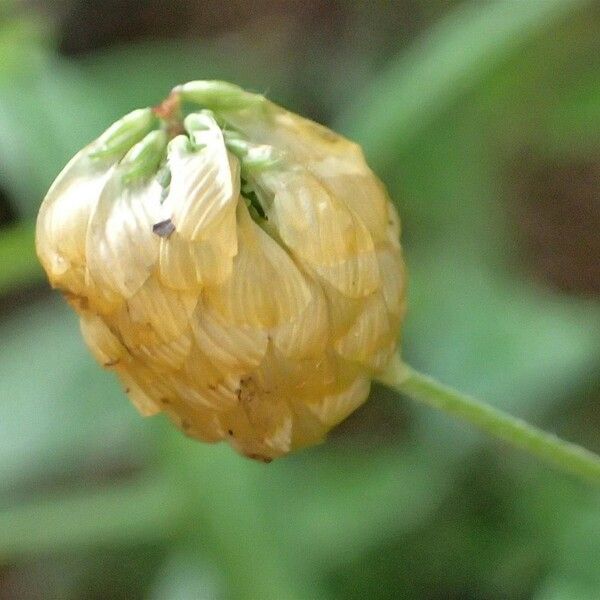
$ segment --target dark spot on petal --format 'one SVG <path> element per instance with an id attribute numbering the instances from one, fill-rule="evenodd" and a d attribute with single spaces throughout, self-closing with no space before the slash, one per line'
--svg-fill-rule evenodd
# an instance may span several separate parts
<path id="1" fill-rule="evenodd" d="M 128 387 L 127 386 L 124 390 L 126 394 L 129 394 L 130 392 L 130 388 Z"/>
<path id="2" fill-rule="evenodd" d="M 175 226 L 170 218 L 160 222 L 153 225 L 152 229 L 153 233 L 154 233 L 160 237 L 167 238 L 175 231 Z"/>
<path id="3" fill-rule="evenodd" d="M 166 405 L 170 404 L 170 400 L 168 398 L 164 397 L 160 399 L 160 402 L 165 405 Z"/>
<path id="4" fill-rule="evenodd" d="M 112 367 L 116 365 L 120 362 L 120 359 L 112 359 L 104 363 L 104 367 L 108 368 Z"/>
<path id="5" fill-rule="evenodd" d="M 234 435 L 234 433 L 232 429 L 229 429 L 228 432 L 229 435 L 232 436 Z"/>

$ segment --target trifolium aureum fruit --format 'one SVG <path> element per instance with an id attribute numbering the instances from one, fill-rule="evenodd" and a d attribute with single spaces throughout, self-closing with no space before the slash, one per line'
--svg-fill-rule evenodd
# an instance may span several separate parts
<path id="1" fill-rule="evenodd" d="M 98 363 L 116 373 L 131 401 L 144 416 L 164 412 L 187 434 L 205 442 L 228 441 L 240 454 L 266 461 L 317 442 L 368 398 L 371 378 L 387 364 L 395 350 L 404 310 L 404 270 L 399 239 L 399 218 L 380 180 L 369 170 L 360 147 L 326 128 L 290 112 L 258 95 L 224 82 L 198 81 L 180 85 L 159 107 L 136 110 L 122 118 L 70 161 L 48 191 L 37 218 L 36 249 L 52 285 L 60 290 L 80 317 L 82 335 Z"/>

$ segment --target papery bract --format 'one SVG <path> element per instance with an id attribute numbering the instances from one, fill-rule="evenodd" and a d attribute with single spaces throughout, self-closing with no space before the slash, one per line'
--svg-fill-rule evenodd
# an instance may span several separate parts
<path id="1" fill-rule="evenodd" d="M 168 116 L 159 108 L 133 111 L 73 158 L 50 188 L 39 213 L 36 238 L 38 254 L 52 284 L 61 290 L 80 316 L 83 336 L 98 362 L 117 373 L 134 405 L 146 416 L 163 411 L 187 434 L 207 442 L 226 440 L 244 455 L 266 461 L 319 440 L 368 398 L 371 377 L 386 365 L 395 349 L 404 309 L 404 271 L 399 240 L 399 220 L 382 184 L 369 169 L 358 146 L 327 129 L 233 85 L 220 82 L 192 82 L 174 89 Z M 178 111 L 182 101 L 200 105 L 183 121 Z"/>

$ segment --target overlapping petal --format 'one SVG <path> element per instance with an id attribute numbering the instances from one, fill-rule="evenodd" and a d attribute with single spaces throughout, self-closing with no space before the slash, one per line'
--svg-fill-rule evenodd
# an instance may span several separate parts
<path id="1" fill-rule="evenodd" d="M 363 297 L 373 292 L 380 284 L 379 270 L 374 251 L 373 241 L 364 223 L 344 202 L 332 194 L 304 169 L 292 169 L 265 174 L 260 181 L 274 193 L 273 204 L 269 214 L 285 244 L 298 259 L 312 269 L 315 274 L 349 297 Z"/>
<path id="2" fill-rule="evenodd" d="M 290 322 L 299 316 L 311 300 L 311 294 L 305 278 L 285 251 L 264 231 L 253 221 L 244 202 L 238 202 L 238 245 L 239 251 L 234 260 L 231 276 L 220 286 L 207 289 L 205 295 L 206 303 L 213 311 L 217 312 L 228 322 L 240 327 L 268 329 Z"/>
<path id="3" fill-rule="evenodd" d="M 229 83 L 195 82 L 176 88 L 185 100 L 202 102 L 203 109 L 178 124 L 168 118 L 160 127 L 150 110 L 134 111 L 72 160 L 51 188 L 39 214 L 36 245 L 51 282 L 61 289 L 80 317 L 83 336 L 98 363 L 116 372 L 133 404 L 146 416 L 162 411 L 186 434 L 209 443 L 226 439 L 240 454 L 266 461 L 322 440 L 329 430 L 367 400 L 372 375 L 385 366 L 392 353 L 404 311 L 405 277 L 399 240 L 399 220 L 383 186 L 370 170 L 357 144 Z"/>
<path id="4" fill-rule="evenodd" d="M 162 219 L 162 208 L 160 202 L 162 188 L 155 179 L 145 180 L 128 185 L 124 184 L 121 174 L 116 170 L 104 187 L 90 220 L 86 238 L 87 260 L 88 273 L 96 286 L 127 299 L 134 295 L 148 279 L 154 270 L 159 251 L 159 239 L 153 232 L 153 225 Z"/>

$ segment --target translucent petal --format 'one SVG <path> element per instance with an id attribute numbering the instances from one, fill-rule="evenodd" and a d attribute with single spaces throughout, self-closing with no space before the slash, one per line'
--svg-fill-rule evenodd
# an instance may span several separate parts
<path id="1" fill-rule="evenodd" d="M 310 411 L 323 423 L 330 427 L 339 423 L 355 410 L 367 399 L 370 388 L 370 380 L 364 377 L 359 377 L 347 388 L 343 391 L 339 393 L 323 397 L 314 402 L 307 405 Z"/>
<path id="2" fill-rule="evenodd" d="M 135 349 L 136 354 L 140 359 L 151 362 L 161 370 L 171 370 L 181 368 L 187 359 L 190 353 L 192 344 L 192 332 L 186 331 L 176 338 L 169 342 L 162 344 L 146 345 L 142 344 Z"/>
<path id="3" fill-rule="evenodd" d="M 361 297 L 367 295 L 377 288 L 380 283 L 378 267 L 374 251 L 374 245 L 368 230 L 359 218 L 340 200 L 330 193 L 311 175 L 305 171 L 297 169 L 292 171 L 286 170 L 265 174 L 262 178 L 262 183 L 274 192 L 275 196 L 269 216 L 276 225 L 283 241 L 298 259 L 307 263 L 319 276 L 348 297 Z"/>
<path id="4" fill-rule="evenodd" d="M 315 122 L 290 112 L 275 104 L 265 100 L 264 102 L 248 109 L 227 111 L 220 112 L 224 118 L 253 143 L 268 144 L 286 152 L 295 161 L 307 164 L 311 161 L 333 155 L 356 161 L 364 160 L 360 147 L 346 138 Z"/>
<path id="5" fill-rule="evenodd" d="M 314 271 L 324 280 L 329 283 L 347 297 L 352 298 L 361 298 L 371 293 L 379 287 L 380 281 L 378 266 L 375 253 L 370 251 L 349 257 L 347 260 L 331 265 L 319 265 L 314 267 Z"/>
<path id="6" fill-rule="evenodd" d="M 303 311 L 299 314 L 297 318 L 274 329 L 271 333 L 273 342 L 283 355 L 289 358 L 299 359 L 322 356 L 330 336 L 329 319 L 326 300 L 318 285 L 311 284 L 311 300 Z"/>
<path id="7" fill-rule="evenodd" d="M 348 160 L 332 155 L 319 160 L 311 162 L 308 169 L 314 174 L 329 192 L 344 202 L 361 220 L 368 230 L 374 242 L 378 243 L 387 240 L 389 198 L 383 184 L 374 175 L 363 160 Z"/>
<path id="8" fill-rule="evenodd" d="M 268 460 L 286 453 L 291 449 L 293 419 L 292 413 L 287 403 L 275 400 L 271 401 L 261 396 L 259 391 L 255 391 L 252 387 L 252 382 L 245 382 L 242 387 L 239 408 L 223 415 L 223 421 L 228 430 L 230 444 L 240 452 L 252 458 Z"/>
<path id="9" fill-rule="evenodd" d="M 401 251 L 396 246 L 388 245 L 377 249 L 377 257 L 382 278 L 383 284 L 382 289 L 388 312 L 394 315 L 403 315 L 405 307 L 406 283 L 406 275 L 402 258 Z"/>
<path id="10" fill-rule="evenodd" d="M 336 351 L 347 360 L 357 361 L 371 367 L 371 357 L 376 354 L 382 346 L 387 346 L 396 333 L 390 331 L 390 325 L 386 306 L 382 293 L 376 293 L 364 301 L 366 302 L 353 325 L 344 336 L 338 339 L 335 344 Z"/>
<path id="11" fill-rule="evenodd" d="M 90 221 L 87 237 L 87 254 L 89 275 L 98 287 L 114 291 L 125 298 L 129 298 L 138 291 L 150 275 L 158 258 L 159 238 L 153 231 L 153 225 L 162 220 L 162 211 L 160 201 L 162 188 L 155 179 L 123 185 L 121 174 L 117 171 L 105 187 Z"/>
<path id="12" fill-rule="evenodd" d="M 70 161 L 52 185 L 43 202 L 38 215 L 36 233 L 36 244 L 38 255 L 52 283 L 59 286 L 73 274 L 68 271 L 75 269 L 81 278 L 86 262 L 86 236 L 89 220 L 105 185 L 114 172 L 114 162 L 100 161 L 93 161 L 88 158 L 88 149 L 84 149 Z M 84 281 L 80 279 L 76 285 L 82 289 L 86 286 Z"/>
<path id="13" fill-rule="evenodd" d="M 186 239 L 177 230 L 167 238 L 160 239 L 160 278 L 167 286 L 179 289 L 188 289 L 197 288 L 203 285 L 218 285 L 230 276 L 233 258 L 237 252 L 237 242 L 235 204 L 223 210 L 223 217 L 221 223 L 213 228 L 213 232 L 210 238 L 193 242 Z"/>
<path id="14" fill-rule="evenodd" d="M 183 374 L 187 381 L 197 389 L 202 398 L 200 403 L 218 410 L 230 409 L 237 404 L 237 392 L 240 376 L 229 372 L 224 372 L 216 367 L 212 360 L 203 353 L 195 342 L 182 370 Z"/>
<path id="15" fill-rule="evenodd" d="M 126 305 L 118 314 L 116 318 L 120 333 L 128 347 L 153 346 L 161 346 L 180 339 L 182 335 L 189 332 L 191 317 L 197 302 L 197 295 L 181 292 L 160 286 L 155 276 L 151 276 L 135 295 L 128 299 Z"/>
<path id="16" fill-rule="evenodd" d="M 153 416 L 161 411 L 160 405 L 140 387 L 135 379 L 131 375 L 129 371 L 120 371 L 119 376 L 125 388 L 125 391 L 129 399 L 142 416 Z"/>
<path id="17" fill-rule="evenodd" d="M 161 399 L 173 395 L 173 391 L 165 382 L 163 378 L 159 377 L 141 361 L 134 360 L 130 360 L 122 364 L 119 364 L 116 368 L 118 375 L 124 386 L 125 392 L 131 401 L 143 416 L 150 416 L 161 411 Z"/>
<path id="18" fill-rule="evenodd" d="M 161 282 L 167 286 L 175 289 L 188 290 L 198 288 L 200 284 L 196 269 L 196 262 L 192 254 L 191 243 L 185 239 L 175 230 L 168 238 L 164 238 L 160 240 L 159 261 L 159 277 Z"/>
<path id="19" fill-rule="evenodd" d="M 238 205 L 238 239 L 239 251 L 234 259 L 231 277 L 219 286 L 206 290 L 205 298 L 207 303 L 215 312 L 219 312 L 226 321 L 236 325 L 255 328 L 268 328 L 291 322 L 301 314 L 311 300 L 311 293 L 304 277 L 287 253 L 252 220 L 245 204 L 241 201 Z"/>
<path id="20" fill-rule="evenodd" d="M 164 202 L 164 207 L 180 235 L 186 239 L 195 241 L 210 238 L 212 226 L 221 221 L 223 214 L 231 204 L 236 204 L 239 195 L 240 177 L 238 158 L 227 152 L 221 130 L 213 120 L 213 126 L 200 135 L 201 148 L 192 148 L 186 136 L 180 136 L 169 143 L 167 163 L 171 173 L 171 180 L 168 195 Z"/>
<path id="21" fill-rule="evenodd" d="M 206 387 L 202 387 L 188 377 L 182 372 L 171 374 L 168 379 L 175 390 L 178 397 L 189 405 L 200 408 L 222 411 L 228 409 L 237 404 L 237 397 L 233 392 L 229 395 L 225 393 L 220 393 L 220 389 L 211 390 Z"/>
<path id="22" fill-rule="evenodd" d="M 129 355 L 125 347 L 101 317 L 90 313 L 83 313 L 80 318 L 80 328 L 85 342 L 95 358 L 99 363 L 106 367 L 111 367 L 116 365 Z"/>
<path id="23" fill-rule="evenodd" d="M 265 331 L 235 326 L 203 304 L 199 304 L 192 319 L 192 327 L 198 347 L 211 361 L 216 367 L 224 373 L 238 374 L 243 373 L 260 364 L 266 352 L 268 343 L 268 337 Z"/>
<path id="24" fill-rule="evenodd" d="M 172 401 L 167 398 L 167 404 L 163 405 L 163 410 L 168 414 L 170 419 L 187 435 L 198 439 L 205 442 L 213 443 L 224 439 L 227 435 L 226 431 L 220 419 L 219 414 L 210 409 L 195 405 L 179 400 Z"/>

